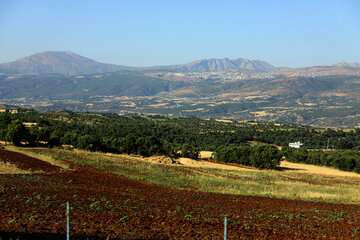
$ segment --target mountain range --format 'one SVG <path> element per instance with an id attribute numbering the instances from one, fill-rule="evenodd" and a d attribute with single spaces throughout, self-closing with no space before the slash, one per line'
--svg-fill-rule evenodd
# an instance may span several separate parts
<path id="1" fill-rule="evenodd" d="M 251 60 L 244 58 L 231 59 L 226 58 L 220 59 L 210 58 L 179 65 L 144 67 L 133 67 L 111 64 L 101 63 L 74 53 L 69 51 L 45 51 L 47 52 L 37 53 L 11 62 L 0 64 L 0 70 L 7 72 L 18 73 L 55 73 L 67 75 L 92 74 L 97 73 L 114 72 L 124 70 L 145 70 L 180 71 L 203 72 L 212 72 L 234 70 L 254 71 L 269 72 L 278 70 L 279 69 L 264 61 L 258 60 Z"/>
<path id="2" fill-rule="evenodd" d="M 69 76 L 75 75 L 101 73 L 114 72 L 123 70 L 142 71 L 168 71 L 191 72 L 217 72 L 237 70 L 247 72 L 275 72 L 279 71 L 279 73 L 313 71 L 319 72 L 319 67 L 315 67 L 297 69 L 282 67 L 283 68 L 276 67 L 262 60 L 251 60 L 244 58 L 238 58 L 234 59 L 224 58 L 221 59 L 213 58 L 199 60 L 184 64 L 164 66 L 142 67 L 133 67 L 120 65 L 101 63 L 96 61 L 79 55 L 69 51 L 45 51 L 47 52 L 38 53 L 22 58 L 12 62 L 4 63 L 0 64 L 0 71 L 7 73 L 52 73 L 61 74 Z M 354 63 L 341 62 L 337 63 L 321 66 L 320 72 L 326 71 L 331 68 L 331 75 L 334 71 L 334 68 L 338 68 L 342 71 L 350 68 L 360 68 L 360 63 Z"/>

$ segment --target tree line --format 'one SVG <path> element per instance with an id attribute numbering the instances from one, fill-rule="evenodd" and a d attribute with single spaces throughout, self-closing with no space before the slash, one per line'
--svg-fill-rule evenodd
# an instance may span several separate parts
<path id="1" fill-rule="evenodd" d="M 0 139 L 16 145 L 54 147 L 63 145 L 91 151 L 97 151 L 119 153 L 137 154 L 145 156 L 158 155 L 165 155 L 173 157 L 180 156 L 197 158 L 200 150 L 215 151 L 215 158 L 219 161 L 236 163 L 253 166 L 259 168 L 273 168 L 278 167 L 282 154 L 291 159 L 296 152 L 279 152 L 275 147 L 261 146 L 252 147 L 248 145 L 248 141 L 257 141 L 281 146 L 285 149 L 289 142 L 298 141 L 303 142 L 306 148 L 333 148 L 358 150 L 360 143 L 360 129 L 349 131 L 326 129 L 316 129 L 309 127 L 290 124 L 257 123 L 257 124 L 233 122 L 219 122 L 214 119 L 206 120 L 190 117 L 180 117 L 136 115 L 130 115 L 120 116 L 116 114 L 88 113 L 75 113 L 70 111 L 58 112 L 39 112 L 26 110 L 14 115 L 8 112 L 0 113 Z M 308 151 L 308 155 L 314 155 L 313 151 Z M 331 161 L 336 163 L 340 166 L 340 161 Z M 316 160 L 322 162 L 326 160 Z"/>

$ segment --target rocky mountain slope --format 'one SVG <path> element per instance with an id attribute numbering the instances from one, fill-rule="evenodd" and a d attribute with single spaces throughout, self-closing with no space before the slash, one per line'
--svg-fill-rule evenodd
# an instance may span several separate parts
<path id="1" fill-rule="evenodd" d="M 239 58 L 231 60 L 227 58 L 219 59 L 213 58 L 205 59 L 196 61 L 181 65 L 174 66 L 173 69 L 184 71 L 199 72 L 214 72 L 223 71 L 236 70 L 253 71 L 270 72 L 278 70 L 276 67 L 264 61 L 258 60 L 251 60 L 244 58 Z"/>

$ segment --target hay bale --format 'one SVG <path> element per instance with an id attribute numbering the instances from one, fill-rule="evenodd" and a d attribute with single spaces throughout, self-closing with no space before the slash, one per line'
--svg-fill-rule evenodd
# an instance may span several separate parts
<path id="1" fill-rule="evenodd" d="M 148 161 L 153 163 L 164 164 L 179 164 L 181 163 L 177 160 L 170 157 L 164 156 L 152 156 L 146 159 L 148 160 Z"/>

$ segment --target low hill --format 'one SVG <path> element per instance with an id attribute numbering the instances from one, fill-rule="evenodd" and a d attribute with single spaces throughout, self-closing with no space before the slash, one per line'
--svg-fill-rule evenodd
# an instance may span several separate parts
<path id="1" fill-rule="evenodd" d="M 146 76 L 140 73 L 123 71 L 123 72 L 108 73 L 88 75 L 68 76 L 57 74 L 28 74 L 4 75 L 0 75 L 0 99 L 19 98 L 58 98 L 66 100 L 75 100 L 87 98 L 98 95 L 113 96 L 151 96 L 164 91 L 169 91 L 173 85 L 177 85 L 181 86 L 182 83 L 172 83 L 156 78 Z"/>
<path id="2" fill-rule="evenodd" d="M 329 66 L 336 66 L 347 67 L 356 68 L 360 68 L 360 62 L 356 62 L 350 63 L 346 62 L 342 61 L 344 62 L 340 62 L 332 64 L 326 65 Z"/>
<path id="3" fill-rule="evenodd" d="M 357 64 L 359 63 L 348 63 L 344 64 L 338 63 L 340 64 L 333 64 L 322 66 L 317 66 L 302 68 L 283 68 L 278 71 L 279 72 L 273 73 L 275 74 L 287 76 L 305 76 L 309 77 L 318 76 L 341 75 L 359 75 L 360 73 L 360 68 Z"/>

